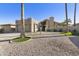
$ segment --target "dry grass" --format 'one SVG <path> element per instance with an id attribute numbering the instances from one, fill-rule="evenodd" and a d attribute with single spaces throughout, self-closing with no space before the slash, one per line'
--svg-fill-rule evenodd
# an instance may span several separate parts
<path id="1" fill-rule="evenodd" d="M 30 37 L 26 37 L 22 38 L 20 37 L 16 37 L 18 38 L 14 38 L 13 41 L 14 42 L 22 42 L 26 41 L 30 39 Z"/>

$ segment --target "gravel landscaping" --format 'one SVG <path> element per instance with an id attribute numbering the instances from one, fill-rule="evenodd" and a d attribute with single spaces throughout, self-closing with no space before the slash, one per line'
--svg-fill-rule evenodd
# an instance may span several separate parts
<path id="1" fill-rule="evenodd" d="M 60 37 L 53 37 L 43 38 L 39 38 L 31 39 L 27 41 L 19 43 L 15 43 L 15 42 L 9 44 L 9 43 L 5 45 L 6 44 L 1 45 L 3 49 L 2 53 L 2 55 L 0 51 L 0 55 L 9 56 L 79 56 L 79 48 L 72 43 L 70 39 L 66 36 L 62 36 Z"/>

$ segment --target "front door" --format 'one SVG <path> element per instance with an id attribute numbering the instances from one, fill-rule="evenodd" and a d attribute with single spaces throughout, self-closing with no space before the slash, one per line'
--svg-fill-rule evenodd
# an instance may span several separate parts
<path id="1" fill-rule="evenodd" d="M 42 31 L 45 31 L 45 27 L 47 26 L 43 26 L 42 29 Z"/>

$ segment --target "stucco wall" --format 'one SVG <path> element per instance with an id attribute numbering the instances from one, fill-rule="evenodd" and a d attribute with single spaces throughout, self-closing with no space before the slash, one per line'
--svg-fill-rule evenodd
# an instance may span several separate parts
<path id="1" fill-rule="evenodd" d="M 25 32 L 36 32 L 36 29 L 38 29 L 36 26 L 37 23 L 31 18 L 27 18 L 29 19 L 25 19 Z M 17 21 L 16 22 L 16 28 L 17 32 L 20 32 L 21 30 L 21 21 L 19 20 Z"/>

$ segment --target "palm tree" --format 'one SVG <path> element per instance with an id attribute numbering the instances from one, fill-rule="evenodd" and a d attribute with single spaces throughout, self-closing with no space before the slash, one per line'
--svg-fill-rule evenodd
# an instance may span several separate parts
<path id="1" fill-rule="evenodd" d="M 66 27 L 68 33 L 69 30 L 68 27 L 68 19 L 67 8 L 67 3 L 65 3 L 65 11 L 66 19 L 67 29 Z"/>
<path id="2" fill-rule="evenodd" d="M 76 6 L 77 4 L 75 2 L 74 7 L 74 29 L 75 31 L 76 21 Z"/>
<path id="3" fill-rule="evenodd" d="M 25 28 L 24 17 L 24 3 L 21 3 L 21 26 L 22 28 L 20 37 L 24 38 L 25 36 Z"/>

